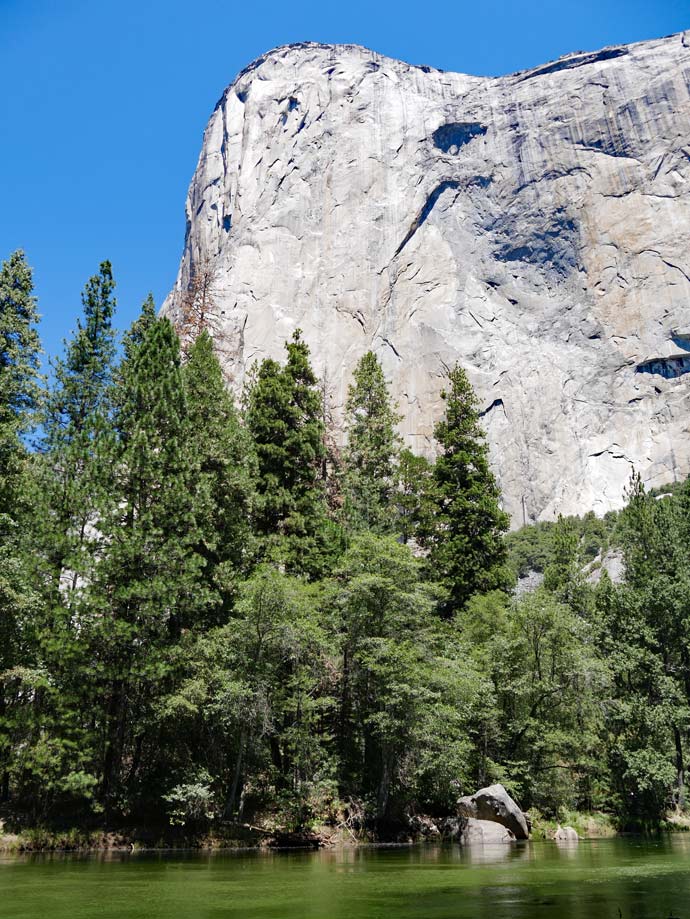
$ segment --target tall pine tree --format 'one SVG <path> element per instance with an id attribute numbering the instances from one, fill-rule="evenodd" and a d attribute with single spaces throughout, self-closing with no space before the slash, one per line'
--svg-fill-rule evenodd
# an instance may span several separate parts
<path id="1" fill-rule="evenodd" d="M 381 366 L 375 354 L 370 351 L 363 355 L 354 371 L 354 381 L 349 387 L 345 418 L 349 441 L 344 455 L 345 471 L 345 512 L 351 527 L 358 529 L 372 530 L 381 533 L 392 532 L 395 524 L 393 502 L 396 459 L 399 453 L 400 439 L 395 427 L 401 417 L 395 412 Z"/>
<path id="2" fill-rule="evenodd" d="M 195 514 L 200 542 L 195 549 L 205 561 L 204 576 L 216 599 L 208 613 L 221 622 L 228 613 L 239 580 L 248 570 L 254 555 L 250 522 L 256 475 L 256 459 L 249 434 L 241 424 L 231 395 L 226 388 L 220 363 L 214 353 L 212 338 L 205 329 L 189 347 L 187 359 L 182 371 L 187 403 L 187 436 L 194 470 Z"/>
<path id="3" fill-rule="evenodd" d="M 40 345 L 36 326 L 38 318 L 33 290 L 32 272 L 22 251 L 18 249 L 0 266 L 0 511 L 6 513 L 12 510 L 13 502 L 18 496 L 12 491 L 16 486 L 16 477 L 20 475 L 26 454 L 22 439 L 35 423 L 39 395 L 38 372 Z"/>
<path id="4" fill-rule="evenodd" d="M 323 570 L 328 550 L 325 492 L 321 469 L 325 449 L 323 436 L 322 403 L 317 379 L 310 365 L 308 348 L 298 329 L 286 345 L 287 359 L 285 367 L 270 359 L 263 360 L 248 396 L 246 420 L 256 448 L 259 470 L 254 520 L 254 526 L 266 556 L 284 564 L 287 570 L 315 575 Z"/>
<path id="5" fill-rule="evenodd" d="M 48 399 L 43 443 L 46 477 L 44 490 L 47 504 L 45 518 L 47 550 L 54 584 L 60 583 L 63 597 L 87 576 L 95 552 L 94 539 L 110 481 L 110 472 L 106 458 L 110 431 L 109 418 L 113 363 L 115 354 L 115 334 L 112 323 L 116 303 L 113 292 L 115 286 L 110 262 L 104 260 L 97 274 L 89 280 L 82 295 L 83 312 L 72 340 L 66 344 L 65 356 L 55 362 L 53 387 Z"/>
<path id="6" fill-rule="evenodd" d="M 445 612 L 451 614 L 460 610 L 472 595 L 506 587 L 509 582 L 503 536 L 509 525 L 508 515 L 500 508 L 500 493 L 490 466 L 485 433 L 480 424 L 477 400 L 464 370 L 457 364 L 448 374 L 448 387 L 441 394 L 445 404 L 445 417 L 435 426 L 435 437 L 442 449 L 434 468 L 436 516 L 434 532 L 430 540 L 430 559 L 434 577 L 442 583 L 449 593 Z"/>
<path id="7" fill-rule="evenodd" d="M 35 491 L 29 455 L 23 440 L 36 423 L 40 392 L 38 373 L 40 346 L 36 325 L 38 320 L 31 270 L 22 251 L 15 251 L 0 267 L 0 786 L 0 799 L 7 800 L 10 793 L 11 773 L 15 771 L 17 733 L 22 734 L 23 698 L 32 691 L 30 673 L 38 664 L 35 622 L 40 610 L 40 597 L 36 589 L 29 560 L 34 554 L 35 517 L 33 510 Z"/>
<path id="8" fill-rule="evenodd" d="M 110 466 L 112 505 L 101 525 L 106 546 L 88 595 L 90 618 L 82 628 L 92 648 L 93 684 L 97 691 L 93 710 L 99 712 L 101 794 L 109 817 L 126 787 L 141 780 L 142 762 L 155 746 L 151 729 L 153 704 L 165 678 L 165 650 L 179 639 L 182 629 L 193 628 L 214 600 L 202 577 L 205 561 L 198 551 L 200 540 L 194 509 L 196 471 L 188 442 L 188 411 L 181 375 L 179 341 L 168 319 L 156 320 L 150 299 L 125 340 L 125 357 L 118 373 L 115 396 L 115 444 Z"/>

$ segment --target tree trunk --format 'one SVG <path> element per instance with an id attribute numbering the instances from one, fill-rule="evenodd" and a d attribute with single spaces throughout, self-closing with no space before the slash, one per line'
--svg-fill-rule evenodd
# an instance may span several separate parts
<path id="1" fill-rule="evenodd" d="M 684 768 L 684 763 L 681 734 L 678 728 L 674 726 L 674 736 L 676 755 L 677 785 L 677 807 L 682 810 L 685 806 L 685 791 Z"/>
<path id="2" fill-rule="evenodd" d="M 382 750 L 382 770 L 377 795 L 377 820 L 381 821 L 385 819 L 387 813 L 389 797 L 393 768 L 393 757 L 390 751 L 385 747 Z"/>
<path id="3" fill-rule="evenodd" d="M 239 746 L 235 764 L 233 780 L 229 797 L 228 797 L 224 811 L 224 816 L 227 818 L 231 817 L 235 809 L 235 803 L 240 780 L 245 746 L 247 738 L 247 732 L 246 727 L 242 727 Z"/>
<path id="4" fill-rule="evenodd" d="M 108 710 L 108 724 L 106 745 L 103 762 L 102 793 L 104 808 L 104 817 L 106 825 L 110 822 L 112 798 L 120 771 L 122 750 L 121 745 L 123 717 L 124 684 L 122 680 L 115 680 L 113 684 L 110 703 Z"/>

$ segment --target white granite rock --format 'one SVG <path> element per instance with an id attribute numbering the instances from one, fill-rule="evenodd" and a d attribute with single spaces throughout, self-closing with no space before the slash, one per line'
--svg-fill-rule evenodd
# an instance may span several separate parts
<path id="1" fill-rule="evenodd" d="M 632 465 L 653 486 L 690 472 L 690 61 L 690 32 L 664 39 L 569 56 L 539 68 L 502 78 L 480 78 L 407 65 L 356 46 L 293 45 L 274 50 L 247 67 L 227 89 L 210 119 L 187 201 L 187 233 L 179 277 L 163 309 L 173 318 L 179 317 L 181 299 L 199 265 L 212 265 L 214 310 L 223 330 L 222 354 L 228 377 L 238 388 L 254 359 L 282 355 L 283 340 L 301 326 L 320 373 L 326 373 L 337 418 L 356 361 L 370 347 L 379 355 L 404 417 L 400 430 L 414 450 L 431 454 L 444 366 L 462 362 L 481 400 L 494 464 L 514 524 L 592 509 L 601 512 L 620 506 Z"/>
<path id="2" fill-rule="evenodd" d="M 462 797 L 457 801 L 458 812 L 460 816 L 481 821 L 491 821 L 500 824 L 510 832 L 516 839 L 529 839 L 529 827 L 524 814 L 502 784 L 496 783 L 479 790 L 472 795 Z"/>
<path id="3" fill-rule="evenodd" d="M 510 843 L 514 842 L 516 838 L 509 829 L 493 821 L 469 818 L 459 839 L 463 845 L 490 845 Z"/>

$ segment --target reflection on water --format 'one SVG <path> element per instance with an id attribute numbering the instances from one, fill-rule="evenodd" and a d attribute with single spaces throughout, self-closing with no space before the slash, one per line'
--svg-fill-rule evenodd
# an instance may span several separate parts
<path id="1" fill-rule="evenodd" d="M 94 855 L 37 855 L 0 859 L 0 914 L 3 919 L 201 919 L 386 919 L 639 919 L 690 919 L 690 833 L 649 839 L 595 840 L 564 844 L 538 842 L 470 847 L 437 846 L 343 849 L 311 853 L 101 853 Z"/>
<path id="2" fill-rule="evenodd" d="M 579 841 L 567 839 L 558 839 L 554 841 L 559 852 L 566 856 L 577 858 L 578 856 Z"/>

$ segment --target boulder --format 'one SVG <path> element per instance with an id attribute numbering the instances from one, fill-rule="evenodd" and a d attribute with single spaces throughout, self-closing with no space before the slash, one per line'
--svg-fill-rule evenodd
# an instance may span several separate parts
<path id="1" fill-rule="evenodd" d="M 488 820 L 469 818 L 463 831 L 460 838 L 461 842 L 466 845 L 475 845 L 480 844 L 484 845 L 501 844 L 514 842 L 516 837 L 510 830 L 496 822 Z"/>
<path id="2" fill-rule="evenodd" d="M 579 840 L 578 832 L 572 827 L 568 826 L 562 827 L 559 825 L 556 831 L 554 838 L 557 842 L 577 843 Z"/>
<path id="3" fill-rule="evenodd" d="M 438 824 L 440 833 L 443 838 L 447 840 L 451 840 L 457 842 L 462 842 L 469 821 L 464 816 L 450 816 L 441 819 Z"/>
<path id="4" fill-rule="evenodd" d="M 510 831 L 516 839 L 529 839 L 529 831 L 526 818 L 517 804 L 510 796 L 501 784 L 495 784 L 478 790 L 474 795 L 460 798 L 458 802 L 458 810 L 461 815 L 475 820 L 488 821 L 500 824 Z"/>

